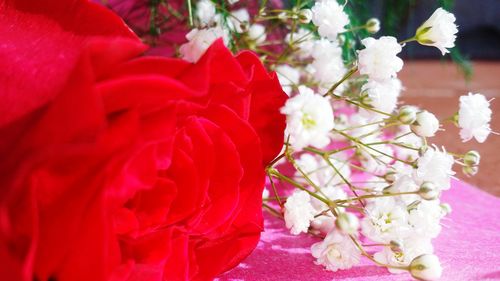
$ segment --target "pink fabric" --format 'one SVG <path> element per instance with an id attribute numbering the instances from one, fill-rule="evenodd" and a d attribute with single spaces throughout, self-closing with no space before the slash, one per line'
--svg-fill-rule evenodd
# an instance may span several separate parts
<path id="1" fill-rule="evenodd" d="M 454 211 L 442 221 L 443 227 L 441 234 L 434 242 L 435 252 L 440 258 L 444 271 L 442 280 L 458 281 L 463 280 L 500 280 L 500 199 L 486 193 L 463 182 L 454 181 L 451 189 L 443 194 L 443 202 L 449 203 Z M 349 270 L 334 272 L 330 272 L 315 264 L 308 248 L 318 239 L 305 235 L 298 237 L 292 236 L 284 227 L 284 222 L 268 214 L 265 223 L 266 229 L 256 250 L 236 268 L 220 277 L 219 280 L 271 280 L 275 281 L 286 280 L 353 280 L 411 280 L 410 274 L 393 275 L 385 269 L 372 264 L 365 257 L 361 264 Z"/>

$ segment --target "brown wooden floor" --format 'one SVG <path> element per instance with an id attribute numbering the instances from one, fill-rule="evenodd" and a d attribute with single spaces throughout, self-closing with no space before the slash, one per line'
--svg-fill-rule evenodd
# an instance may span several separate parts
<path id="1" fill-rule="evenodd" d="M 469 92 L 484 94 L 488 99 L 495 98 L 492 104 L 493 117 L 491 127 L 493 131 L 500 132 L 500 62 L 473 62 L 474 74 L 471 81 L 467 82 L 454 64 L 448 62 L 432 61 L 407 61 L 399 76 L 406 89 L 403 93 L 401 101 L 404 103 L 413 104 L 433 112 L 440 119 L 450 116 L 458 110 L 458 97 Z M 458 132 L 460 131 L 451 124 L 447 124 L 443 127 L 445 131 L 440 132 L 430 141 L 438 145 L 444 145 L 448 151 L 462 153 L 472 149 L 479 151 L 482 157 L 479 172 L 476 176 L 468 178 L 458 171 L 456 176 L 494 195 L 500 196 L 500 136 L 490 135 L 485 143 L 480 144 L 473 140 L 462 144 Z M 457 165 L 455 170 L 460 170 Z"/>

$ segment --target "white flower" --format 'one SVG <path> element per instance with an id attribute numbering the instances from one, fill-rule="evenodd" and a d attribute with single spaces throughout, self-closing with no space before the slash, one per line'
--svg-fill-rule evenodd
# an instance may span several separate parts
<path id="1" fill-rule="evenodd" d="M 359 263 L 361 254 L 349 236 L 341 234 L 337 231 L 333 230 L 327 235 L 323 241 L 312 244 L 311 251 L 312 255 L 317 259 L 314 263 L 325 266 L 327 270 L 334 271 L 341 269 L 348 269 Z"/>
<path id="2" fill-rule="evenodd" d="M 321 187 L 324 195 L 331 200 L 340 199 L 345 199 L 335 196 L 338 195 L 335 191 L 339 190 L 343 192 L 340 188 L 332 186 L 342 181 L 341 177 L 337 173 L 323 158 L 312 154 L 304 153 L 296 161 L 296 163 L 301 170 L 306 173 L 309 179 L 317 186 Z M 344 178 L 349 179 L 351 174 L 349 164 L 336 158 L 330 157 L 329 160 Z M 298 170 L 295 175 L 298 181 L 302 182 L 306 182 L 306 181 Z M 313 206 L 314 202 L 318 200 L 313 198 Z M 333 187 L 334 191 L 327 188 Z M 345 193 L 341 193 L 346 197 Z"/>
<path id="3" fill-rule="evenodd" d="M 362 232 L 365 236 L 374 241 L 383 243 L 387 243 L 392 240 L 396 240 L 400 237 L 406 236 L 409 230 L 408 221 L 408 213 L 406 209 L 406 205 L 398 203 L 393 197 L 386 197 L 384 198 L 378 198 L 374 200 L 371 200 L 366 209 L 366 215 L 361 222 Z"/>
<path id="4" fill-rule="evenodd" d="M 344 64 L 342 56 L 342 50 L 337 42 L 333 42 L 326 39 L 321 39 L 315 42 L 312 54 L 313 60 L 311 67 L 312 75 L 315 81 L 319 82 L 322 93 L 325 93 L 332 85 L 341 80 L 347 71 Z M 340 85 L 338 90 L 342 91 L 344 85 Z"/>
<path id="5" fill-rule="evenodd" d="M 396 78 L 392 78 L 379 82 L 374 80 L 370 80 L 362 86 L 362 92 L 366 92 L 368 99 L 368 104 L 374 108 L 380 111 L 391 114 L 395 109 L 397 105 L 398 98 L 402 89 L 402 84 L 400 80 Z"/>
<path id="6" fill-rule="evenodd" d="M 334 128 L 334 120 L 333 111 L 329 99 L 320 95 L 316 94 L 309 88 L 302 86 L 299 89 L 299 94 L 287 100 L 286 104 L 281 110 L 282 113 L 287 115 L 287 124 L 286 135 L 290 135 L 290 141 L 293 148 L 299 150 L 306 146 L 310 145 L 321 148 L 329 144 L 330 140 L 328 136 L 330 131 Z"/>
<path id="7" fill-rule="evenodd" d="M 438 149 L 429 147 L 423 155 L 418 159 L 417 164 L 418 168 L 416 169 L 414 174 L 414 178 L 416 182 L 420 184 L 426 181 L 431 182 L 435 184 L 438 190 L 446 190 L 450 188 L 450 180 L 451 176 L 455 174 L 452 170 L 452 167 L 454 163 L 454 158 L 445 151 L 441 151 Z"/>
<path id="8" fill-rule="evenodd" d="M 416 122 L 411 125 L 411 130 L 417 135 L 423 137 L 433 137 L 439 128 L 439 121 L 435 116 L 435 115 L 425 110 L 418 113 L 417 114 L 416 118 Z"/>
<path id="9" fill-rule="evenodd" d="M 322 187 L 318 193 L 318 195 L 332 201 L 336 200 L 340 200 L 347 199 L 347 195 L 346 193 L 341 187 L 337 186 L 328 186 L 326 187 Z M 311 203 L 318 213 L 328 209 L 328 208 L 323 201 L 322 203 L 319 199 L 313 198 Z"/>
<path id="10" fill-rule="evenodd" d="M 260 44 L 264 42 L 266 39 L 266 31 L 264 26 L 260 24 L 252 24 L 249 29 L 248 32 L 248 36 L 251 40 L 255 41 L 256 44 Z"/>
<path id="11" fill-rule="evenodd" d="M 201 25 L 204 26 L 210 25 L 212 23 L 216 20 L 216 12 L 215 5 L 209 0 L 202 0 L 198 2 L 197 6 L 196 15 L 199 20 Z"/>
<path id="12" fill-rule="evenodd" d="M 410 272 L 413 277 L 420 280 L 437 280 L 441 277 L 442 273 L 442 268 L 438 257 L 432 254 L 424 254 L 415 258 L 410 264 Z"/>
<path id="13" fill-rule="evenodd" d="M 206 29 L 194 29 L 189 32 L 186 36 L 188 42 L 181 45 L 179 50 L 181 55 L 184 60 L 191 62 L 197 62 L 199 59 L 216 39 L 221 38 L 221 36 L 226 44 L 228 39 L 226 32 L 219 26 L 210 28 Z"/>
<path id="14" fill-rule="evenodd" d="M 413 192 L 418 191 L 419 187 L 410 176 L 406 175 L 398 176 L 391 189 L 392 193 Z M 399 199 L 407 205 L 410 204 L 415 201 L 420 200 L 420 196 L 416 194 L 405 194 L 407 195 L 403 195 L 399 196 Z"/>
<path id="15" fill-rule="evenodd" d="M 373 115 L 369 114 L 370 115 L 362 114 L 354 114 L 352 115 L 351 115 L 348 121 L 350 121 L 346 125 L 347 128 L 355 128 L 350 130 L 349 131 L 349 135 L 353 137 L 359 137 L 364 135 L 369 134 L 374 131 L 380 129 L 380 125 L 378 124 L 366 125 L 372 123 L 379 120 L 373 120 Z M 336 129 L 340 129 L 342 128 L 338 128 Z"/>
<path id="16" fill-rule="evenodd" d="M 426 200 L 422 200 L 416 207 L 411 209 L 409 213 L 408 221 L 412 228 L 412 232 L 422 237 L 434 238 L 438 236 L 441 230 L 440 220 L 445 214 L 439 204 L 439 200 L 434 200 L 430 201 Z"/>
<path id="17" fill-rule="evenodd" d="M 306 58 L 310 56 L 313 50 L 314 45 L 313 34 L 312 32 L 308 30 L 303 28 L 299 28 L 296 32 L 292 33 L 288 33 L 285 37 L 285 42 L 292 45 L 297 49 L 296 54 L 301 58 Z"/>
<path id="18" fill-rule="evenodd" d="M 313 16 L 312 19 L 313 23 L 318 27 L 318 33 L 323 37 L 325 37 L 331 40 L 336 40 L 336 36 L 341 33 L 345 31 L 345 26 L 349 24 L 349 18 L 347 14 L 343 11 L 343 6 L 339 5 L 336 0 L 323 0 L 316 2 L 312 9 Z"/>
<path id="19" fill-rule="evenodd" d="M 460 106 L 458 116 L 459 117 L 458 124 L 461 129 L 460 134 L 462 141 L 466 142 L 474 137 L 479 143 L 483 143 L 491 132 L 490 125 L 492 110 L 491 111 L 489 101 L 481 94 L 474 94 L 470 93 L 460 97 Z"/>
<path id="20" fill-rule="evenodd" d="M 389 247 L 384 247 L 383 250 L 374 254 L 374 258 L 379 262 L 390 265 L 404 267 L 409 265 L 414 258 L 421 255 L 425 253 L 429 253 L 433 252 L 433 248 L 431 243 L 429 239 L 416 236 L 410 236 L 410 237 L 397 241 L 399 245 L 398 249 L 394 251 Z M 407 272 L 404 270 L 388 267 L 389 272 L 397 274 Z"/>
<path id="21" fill-rule="evenodd" d="M 310 225 L 310 222 L 314 219 L 315 211 L 313 207 L 310 202 L 310 195 L 305 191 L 295 191 L 287 200 L 284 206 L 285 210 L 284 217 L 286 226 L 290 231 L 293 235 L 297 235 L 303 232 L 307 232 Z"/>
<path id="22" fill-rule="evenodd" d="M 231 12 L 231 16 L 229 18 L 228 24 L 229 28 L 237 32 L 238 33 L 243 33 L 248 25 L 250 20 L 250 16 L 247 9 L 243 8 Z"/>
<path id="23" fill-rule="evenodd" d="M 316 217 L 311 223 L 311 227 L 315 230 L 324 235 L 325 235 L 332 231 L 335 227 L 335 219 L 333 216 L 329 215 L 321 215 L 323 216 Z"/>
<path id="24" fill-rule="evenodd" d="M 458 31 L 455 21 L 456 20 L 454 15 L 439 7 L 431 16 L 428 20 L 423 23 L 416 31 L 416 38 L 419 43 L 423 45 L 434 46 L 438 48 L 442 53 L 444 55 L 449 52 L 448 49 L 454 47 L 455 45 L 456 34 Z"/>
<path id="25" fill-rule="evenodd" d="M 368 75 L 370 79 L 381 81 L 392 77 L 396 77 L 397 73 L 403 68 L 403 62 L 397 55 L 402 49 L 396 38 L 388 36 L 383 36 L 378 39 L 370 38 L 366 38 L 361 41 L 366 48 L 360 51 L 358 60 L 360 73 Z"/>
<path id="26" fill-rule="evenodd" d="M 298 85 L 298 84 L 300 80 L 300 74 L 299 70 L 295 68 L 285 64 L 284 65 L 280 65 L 276 67 L 276 71 L 280 83 L 284 92 L 289 96 L 291 95 L 294 86 Z"/>

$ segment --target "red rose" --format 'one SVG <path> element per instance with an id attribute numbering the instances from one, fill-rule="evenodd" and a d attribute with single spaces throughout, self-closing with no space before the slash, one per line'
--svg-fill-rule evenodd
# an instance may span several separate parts
<path id="1" fill-rule="evenodd" d="M 45 1 L 17 0 L 0 2 L 0 54 L 2 65 L 0 72 L 0 156 L 0 264 L 0 277 L 4 280 L 206 280 L 235 266 L 255 248 L 262 230 L 261 194 L 264 182 L 264 167 L 281 149 L 285 119 L 278 111 L 286 98 L 274 74 L 270 75 L 252 53 L 245 52 L 233 57 L 220 41 L 216 42 L 195 65 L 176 59 L 139 57 L 145 48 L 120 20 L 99 6 L 81 0 L 65 1 L 55 0 Z"/>

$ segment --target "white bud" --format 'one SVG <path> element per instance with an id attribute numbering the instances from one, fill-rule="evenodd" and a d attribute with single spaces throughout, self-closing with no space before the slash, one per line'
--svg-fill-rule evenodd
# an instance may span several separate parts
<path id="1" fill-rule="evenodd" d="M 440 278 L 442 274 L 442 268 L 440 264 L 439 260 L 437 256 L 432 254 L 423 254 L 413 259 L 409 266 L 410 273 L 414 278 L 422 280 L 436 280 Z"/>
<path id="2" fill-rule="evenodd" d="M 447 203 L 444 203 L 440 204 L 440 206 L 444 214 L 446 214 L 446 215 L 451 213 L 452 211 L 452 207 Z"/>
<path id="3" fill-rule="evenodd" d="M 264 199 L 268 199 L 270 194 L 269 190 L 265 188 L 264 189 L 262 194 L 262 198 Z"/>
<path id="4" fill-rule="evenodd" d="M 232 5 L 236 4 L 236 3 L 240 1 L 238 0 L 228 0 L 229 4 Z"/>
<path id="5" fill-rule="evenodd" d="M 260 24 L 252 24 L 248 30 L 248 37 L 256 43 L 259 44 L 263 43 L 266 39 L 266 31 L 264 26 Z"/>
<path id="6" fill-rule="evenodd" d="M 309 9 L 303 9 L 299 11 L 299 21 L 304 24 L 306 24 L 310 22 L 312 18 L 313 14 L 311 10 Z"/>
<path id="7" fill-rule="evenodd" d="M 423 137 L 433 137 L 439 128 L 439 122 L 435 115 L 425 110 L 418 113 L 417 114 L 416 120 L 411 126 L 411 130 L 417 135 Z"/>
<path id="8" fill-rule="evenodd" d="M 278 14 L 278 19 L 285 21 L 288 17 L 288 16 L 286 12 L 282 12 Z"/>
<path id="9" fill-rule="evenodd" d="M 462 168 L 462 172 L 467 176 L 473 176 L 477 174 L 479 169 L 478 170 L 478 166 L 463 166 Z"/>
<path id="10" fill-rule="evenodd" d="M 409 125 L 416 121 L 417 117 L 417 108 L 413 106 L 404 106 L 399 109 L 398 118 L 398 120 L 402 123 L 406 125 Z"/>
<path id="11" fill-rule="evenodd" d="M 339 229 L 345 233 L 350 234 L 356 234 L 359 227 L 359 220 L 354 214 L 346 212 L 345 212 L 338 214 L 335 224 Z"/>
<path id="12" fill-rule="evenodd" d="M 385 181 L 391 184 L 394 182 L 395 182 L 396 178 L 396 172 L 392 171 L 388 171 L 384 176 Z"/>
<path id="13" fill-rule="evenodd" d="M 401 253 L 404 251 L 402 251 L 400 243 L 396 241 L 392 240 L 391 240 L 389 244 L 389 246 L 392 252 L 397 253 Z"/>
<path id="14" fill-rule="evenodd" d="M 418 193 L 423 199 L 428 200 L 433 200 L 438 198 L 440 194 L 439 190 L 436 187 L 433 183 L 429 182 L 423 182 L 418 191 Z"/>
<path id="15" fill-rule="evenodd" d="M 480 161 L 480 156 L 479 152 L 475 151 L 476 150 L 471 150 L 465 154 L 463 159 L 465 164 L 468 166 L 475 166 L 479 165 Z"/>
<path id="16" fill-rule="evenodd" d="M 380 29 L 380 21 L 376 18 L 370 18 L 366 23 L 366 29 L 368 32 L 373 34 L 378 32 Z"/>

